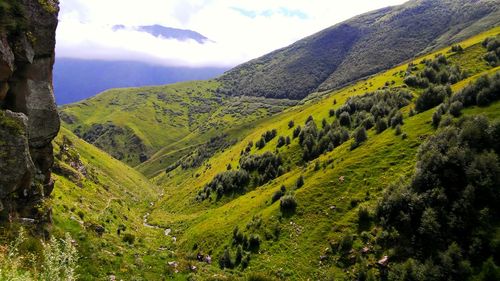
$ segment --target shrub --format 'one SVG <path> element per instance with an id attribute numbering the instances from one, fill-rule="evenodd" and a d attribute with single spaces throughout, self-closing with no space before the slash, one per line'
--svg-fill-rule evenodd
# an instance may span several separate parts
<path id="1" fill-rule="evenodd" d="M 461 45 L 454 45 L 451 47 L 451 51 L 453 52 L 462 53 L 463 51 L 463 49 Z"/>
<path id="2" fill-rule="evenodd" d="M 402 131 L 400 125 L 397 125 L 395 131 L 395 135 L 398 136 L 402 134 Z"/>
<path id="3" fill-rule="evenodd" d="M 354 138 L 357 143 L 361 143 L 367 140 L 367 135 L 366 131 L 364 127 L 361 127 L 357 129 L 354 134 Z"/>
<path id="4" fill-rule="evenodd" d="M 418 88 L 426 88 L 429 86 L 429 82 L 426 78 L 418 77 L 414 75 L 409 75 L 404 79 L 404 83 L 409 86 L 411 87 Z"/>
<path id="5" fill-rule="evenodd" d="M 286 188 L 283 184 L 280 189 L 280 190 L 277 191 L 273 194 L 272 199 L 272 203 L 276 202 L 277 201 L 283 196 L 284 196 L 286 192 Z"/>
<path id="6" fill-rule="evenodd" d="M 304 184 L 304 177 L 301 175 L 300 175 L 296 182 L 296 188 L 299 188 L 303 186 Z"/>
<path id="7" fill-rule="evenodd" d="M 335 116 L 335 109 L 330 109 L 329 112 L 329 117 L 331 117 Z"/>
<path id="8" fill-rule="evenodd" d="M 282 213 L 291 213 L 295 212 L 297 205 L 297 203 L 295 197 L 292 195 L 284 195 L 280 200 L 280 209 Z"/>
<path id="9" fill-rule="evenodd" d="M 447 97 L 451 95 L 451 88 L 442 86 L 432 86 L 426 90 L 417 98 L 416 103 L 416 107 L 415 107 L 418 112 L 422 112 L 434 107 L 442 103 Z"/>
<path id="10" fill-rule="evenodd" d="M 281 136 L 278 139 L 277 144 L 277 148 L 279 148 L 285 145 L 286 144 L 286 140 L 285 137 Z"/>
<path id="11" fill-rule="evenodd" d="M 290 120 L 288 123 L 288 128 L 290 129 L 294 127 L 294 125 L 295 125 L 293 120 Z"/>
<path id="12" fill-rule="evenodd" d="M 72 281 L 77 280 L 78 276 L 76 272 L 78 260 L 78 252 L 73 244 L 73 240 L 70 235 L 66 232 L 64 239 L 58 239 L 53 236 L 46 242 L 42 242 L 41 256 L 39 258 L 34 254 L 27 256 L 20 254 L 20 249 L 27 241 L 24 230 L 21 228 L 14 241 L 7 245 L 3 245 L 0 251 L 2 258 L 0 258 L 0 280 L 25 281 L 37 280 Z M 30 271 L 25 267 L 29 264 Z M 35 264 L 38 260 L 41 262 Z"/>
<path id="13" fill-rule="evenodd" d="M 255 144 L 256 148 L 261 149 L 265 147 L 266 143 L 265 139 L 263 138 L 265 137 L 261 137 Z"/>
<path id="14" fill-rule="evenodd" d="M 437 128 L 439 126 L 441 119 L 441 117 L 442 115 L 440 110 L 436 110 L 433 115 L 432 118 L 432 125 Z"/>
<path id="15" fill-rule="evenodd" d="M 363 206 L 361 206 L 358 211 L 358 221 L 362 223 L 366 222 L 370 220 L 370 213 L 368 208 Z"/>
<path id="16" fill-rule="evenodd" d="M 379 134 L 386 130 L 388 127 L 387 122 L 385 118 L 379 118 L 376 123 L 376 130 L 377 134 Z"/>
<path id="17" fill-rule="evenodd" d="M 398 112 L 391 118 L 390 123 L 391 127 L 394 128 L 398 125 L 402 125 L 403 123 L 403 116 L 401 112 Z"/>
<path id="18" fill-rule="evenodd" d="M 401 267 L 393 265 L 394 277 L 399 275 L 417 271 L 423 274 L 434 274 L 433 278 L 423 276 L 422 280 L 469 280 L 471 273 L 471 261 L 478 266 L 492 254 L 490 247 L 494 235 L 477 235 L 489 232 L 496 222 L 491 214 L 499 212 L 500 189 L 496 188 L 500 183 L 500 162 L 495 147 L 498 143 L 492 139 L 496 138 L 495 125 L 490 124 L 485 117 L 468 117 L 446 127 L 442 127 L 422 144 L 419 150 L 414 174 L 410 182 L 401 184 L 389 190 L 378 205 L 377 216 L 385 230 L 395 234 L 390 243 L 396 253 L 403 258 L 412 257 L 416 260 L 408 260 Z"/>
<path id="19" fill-rule="evenodd" d="M 243 258 L 241 264 L 242 269 L 243 269 L 247 268 L 250 262 L 250 254 L 246 254 Z"/>
<path id="20" fill-rule="evenodd" d="M 277 134 L 277 130 L 275 129 L 271 129 L 273 130 L 267 131 L 262 135 L 262 140 L 263 138 L 265 142 L 268 142 L 275 138 Z"/>
<path id="21" fill-rule="evenodd" d="M 134 244 L 135 240 L 135 235 L 128 233 L 127 233 L 123 235 L 122 240 L 124 242 L 130 244 Z"/>
<path id="22" fill-rule="evenodd" d="M 353 149 L 357 147 L 363 142 L 367 140 L 367 135 L 366 131 L 364 127 L 358 127 L 354 133 L 354 142 L 351 147 L 351 149 Z"/>
<path id="23" fill-rule="evenodd" d="M 347 253 L 352 249 L 353 243 L 354 240 L 352 235 L 345 235 L 342 239 L 339 245 L 338 251 L 345 254 L 346 253 Z"/>
<path id="24" fill-rule="evenodd" d="M 351 125 L 351 118 L 349 113 L 347 112 L 342 112 L 339 117 L 339 123 L 341 126 L 350 127 Z"/>
<path id="25" fill-rule="evenodd" d="M 243 249 L 241 245 L 239 245 L 238 244 L 237 249 L 235 257 L 235 266 L 239 265 L 241 262 L 243 258 Z"/>
<path id="26" fill-rule="evenodd" d="M 461 111 L 463 108 L 463 104 L 459 101 L 455 101 L 453 102 L 452 102 L 448 110 L 451 115 L 455 117 L 459 117 L 461 115 Z"/>
<path id="27" fill-rule="evenodd" d="M 251 251 L 256 252 L 259 250 L 261 241 L 260 236 L 257 234 L 252 234 L 249 236 L 248 243 L 248 249 Z"/>
<path id="28" fill-rule="evenodd" d="M 294 129 L 293 133 L 293 137 L 294 139 L 298 137 L 301 132 L 301 128 L 302 127 L 298 126 Z"/>
<path id="29" fill-rule="evenodd" d="M 223 254 L 219 259 L 219 265 L 221 269 L 227 268 L 231 269 L 234 268 L 234 264 L 231 255 L 230 250 L 226 247 Z"/>
<path id="30" fill-rule="evenodd" d="M 77 213 L 77 214 L 79 217 L 79 218 L 83 220 L 85 215 L 84 215 L 83 211 L 79 210 Z"/>

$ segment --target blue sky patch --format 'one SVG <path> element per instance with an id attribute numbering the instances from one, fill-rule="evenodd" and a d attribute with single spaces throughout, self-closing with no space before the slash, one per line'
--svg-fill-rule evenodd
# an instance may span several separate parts
<path id="1" fill-rule="evenodd" d="M 258 16 L 268 17 L 272 17 L 274 15 L 282 15 L 288 17 L 296 17 L 300 19 L 307 19 L 308 15 L 305 13 L 299 10 L 292 10 L 285 7 L 281 7 L 277 9 L 271 10 L 273 9 L 264 10 L 262 11 L 248 10 L 241 8 L 236 7 L 232 7 L 230 8 L 238 12 L 244 16 L 251 18 L 256 18 Z"/>

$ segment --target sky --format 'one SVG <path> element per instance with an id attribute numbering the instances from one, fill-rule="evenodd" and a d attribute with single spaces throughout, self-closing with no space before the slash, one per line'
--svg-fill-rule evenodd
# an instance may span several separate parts
<path id="1" fill-rule="evenodd" d="M 136 61 L 169 66 L 204 67 L 231 67 L 288 45 L 298 40 L 356 15 L 383 7 L 401 4 L 407 0 L 214 0 L 60 0 L 60 8 L 56 53 L 57 57 L 88 59 Z M 129 28 L 113 31 L 112 26 L 119 24 L 131 27 L 136 26 L 157 24 L 169 27 L 192 30 L 200 33 L 211 40 L 201 45 L 193 40 L 183 41 L 158 37 Z"/>

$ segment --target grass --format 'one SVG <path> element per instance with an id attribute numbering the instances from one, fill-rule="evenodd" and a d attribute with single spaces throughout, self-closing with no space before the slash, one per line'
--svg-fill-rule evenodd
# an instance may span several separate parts
<path id="1" fill-rule="evenodd" d="M 254 121 L 279 112 L 295 102 L 284 100 L 275 100 L 260 98 L 230 97 L 222 96 L 215 91 L 219 84 L 213 81 L 191 81 L 164 86 L 121 89 L 110 90 L 84 101 L 62 107 L 61 110 L 65 127 L 82 136 L 85 134 L 94 136 L 95 140 L 92 143 L 119 159 L 132 166 L 137 166 L 138 170 L 149 176 L 155 175 L 174 162 L 188 150 L 204 143 L 213 137 L 227 132 L 231 134 L 234 128 L 239 127 L 243 129 Z M 110 133 L 96 131 L 96 124 L 106 126 Z M 149 160 L 141 164 L 140 154 L 145 154 Z M 110 124 L 118 127 L 118 131 L 109 129 Z"/>
<path id="2" fill-rule="evenodd" d="M 330 280 L 331 276 L 344 281 L 353 277 L 338 254 L 320 263 L 320 258 L 332 244 L 338 243 L 347 235 L 363 236 L 365 230 L 379 231 L 369 221 L 367 225 L 357 223 L 360 207 L 371 211 L 387 187 L 412 175 L 418 146 L 435 131 L 431 124 L 434 109 L 409 117 L 413 104 L 403 108 L 404 124 L 400 127 L 407 137 L 396 136 L 394 128 L 379 134 L 368 130 L 368 140 L 354 150 L 350 149 L 352 139 L 308 164 L 301 161 L 302 152 L 296 138 L 289 145 L 276 149 L 277 136 L 261 150 L 252 147 L 251 154 L 278 150 L 289 170 L 283 175 L 245 194 L 222 199 L 216 202 L 195 202 L 196 193 L 217 174 L 227 169 L 227 165 L 238 167 L 240 155 L 250 141 L 255 142 L 268 130 L 276 129 L 279 136 L 292 136 L 293 128 L 287 128 L 290 120 L 303 127 L 307 118 L 312 115 L 320 128 L 322 119 L 332 122 L 335 117 L 329 117 L 329 110 L 339 108 L 350 97 L 383 88 L 388 81 L 392 87 L 403 87 L 404 64 L 336 91 L 318 94 L 296 106 L 285 109 L 283 104 L 272 104 L 264 111 L 258 109 L 271 101 L 250 99 L 226 98 L 208 114 L 196 115 L 189 122 L 190 103 L 199 98 L 201 103 L 216 97 L 210 90 L 214 82 L 192 82 L 170 86 L 112 91 L 62 109 L 81 123 L 65 124 L 71 129 L 90 127 L 93 123 L 111 121 L 117 125 L 128 127 L 154 151 L 149 160 L 136 168 L 151 177 L 150 181 L 136 171 L 81 140 L 64 128 L 56 141 L 56 155 L 65 135 L 73 142 L 73 151 L 78 153 L 85 167 L 95 176 L 72 181 L 58 175 L 53 201 L 56 232 L 70 231 L 77 238 L 82 258 L 80 273 L 85 281 L 116 274 L 118 278 L 153 280 L 164 278 L 186 278 L 190 275 L 203 280 L 213 276 L 243 278 L 252 272 L 285 280 Z M 433 58 L 438 53 L 446 54 L 453 63 L 458 63 L 471 74 L 469 78 L 452 86 L 455 92 L 483 74 L 499 71 L 476 61 L 485 51 L 477 46 L 484 38 L 499 33 L 500 27 L 460 43 L 465 51 L 461 54 L 447 53 L 449 48 L 415 59 L 417 64 L 424 58 Z M 200 167 L 185 170 L 178 168 L 168 173 L 162 172 L 170 163 L 221 131 L 238 140 L 234 145 L 215 154 Z M 258 234 L 262 240 L 259 251 L 252 253 L 249 268 L 220 270 L 217 261 L 227 245 L 234 256 L 236 250 L 231 241 L 235 225 L 246 234 Z M 288 216 L 280 212 L 279 201 L 271 204 L 271 196 L 284 184 L 294 195 L 298 204 L 295 214 Z M 500 120 L 500 102 L 485 107 L 465 108 L 463 115 L 482 114 L 493 120 Z M 136 238 L 133 246 L 126 243 L 115 232 L 122 223 Z M 197 252 L 211 253 L 213 264 L 207 264 L 193 260 Z M 92 229 L 92 223 L 104 226 L 106 230 L 101 238 Z M 174 274 L 166 262 L 178 261 L 181 274 Z M 162 229 L 144 227 L 142 220 L 145 213 L 150 213 L 148 222 Z M 156 114 L 155 106 L 162 108 L 183 114 Z M 295 183 L 300 176 L 304 177 L 305 185 L 296 190 Z M 371 253 L 366 259 L 373 265 L 379 257 Z M 352 248 L 359 250 L 364 246 L 357 238 Z M 165 227 L 173 230 L 168 238 L 162 233 Z M 196 274 L 187 269 L 191 264 L 197 267 Z M 257 107 L 251 107 L 257 101 L 262 103 Z M 277 108 L 280 114 L 269 114 Z M 263 221 L 256 227 L 255 220 Z M 166 101 L 160 104 L 160 96 Z"/>
<path id="3" fill-rule="evenodd" d="M 72 143 L 67 150 L 74 155 L 78 155 L 87 172 L 87 176 L 80 175 L 80 180 L 70 180 L 66 177 L 61 175 L 55 175 L 56 184 L 51 201 L 53 207 L 54 233 L 60 235 L 65 232 L 70 232 L 77 242 L 77 248 L 81 257 L 79 270 L 80 280 L 108 279 L 108 275 L 113 274 L 122 279 L 134 276 L 154 279 L 163 273 L 163 268 L 156 265 L 163 263 L 168 256 L 167 252 L 158 252 L 161 242 L 162 229 L 151 229 L 143 226 L 143 216 L 148 211 L 150 202 L 154 201 L 159 193 L 158 188 L 136 171 L 89 144 L 79 139 L 66 129 L 62 129 L 60 134 L 55 140 L 55 155 L 59 153 L 64 138 L 69 139 Z M 122 241 L 124 234 L 131 234 L 135 236 L 135 243 L 130 245 Z M 96 224 L 105 228 L 104 233 L 100 237 L 95 230 Z M 122 224 L 127 229 L 121 232 L 121 236 L 117 235 L 117 230 Z M 146 273 L 139 273 L 148 269 Z M 155 266 L 152 270 L 147 268 Z"/>
<path id="4" fill-rule="evenodd" d="M 333 262 L 319 265 L 319 258 L 332 241 L 337 242 L 347 234 L 362 235 L 357 220 L 359 206 L 373 207 L 386 188 L 395 182 L 408 179 L 414 171 L 415 156 L 419 146 L 434 130 L 431 124 L 433 109 L 411 117 L 407 116 L 412 105 L 403 108 L 405 123 L 401 128 L 408 138 L 397 136 L 392 128 L 378 135 L 372 130 L 368 131 L 368 140 L 355 150 L 350 150 L 351 140 L 316 160 L 303 166 L 296 161 L 302 156 L 296 138 L 291 145 L 278 149 L 281 156 L 289 161 L 290 172 L 244 195 L 215 202 L 196 202 L 194 198 L 197 192 L 218 173 L 226 169 L 227 164 L 237 167 L 240 153 L 250 141 L 256 142 L 265 131 L 277 128 L 278 136 L 291 136 L 293 129 L 288 129 L 288 121 L 294 120 L 295 126 L 304 124 L 309 115 L 313 116 L 318 124 L 324 117 L 329 123 L 334 119 L 328 116 L 329 109 L 339 107 L 351 96 L 358 95 L 384 87 L 386 81 L 394 81 L 393 87 L 403 86 L 401 71 L 407 70 L 405 64 L 335 92 L 324 94 L 321 99 L 313 99 L 299 106 L 288 109 L 282 113 L 260 121 L 248 135 L 232 147 L 215 155 L 202 168 L 190 170 L 177 169 L 167 174 L 163 173 L 152 180 L 165 189 L 165 196 L 151 214 L 151 221 L 157 224 L 171 226 L 179 231 L 177 251 L 189 256 L 195 243 L 204 251 L 213 251 L 217 257 L 222 254 L 224 247 L 231 245 L 232 229 L 237 225 L 243 230 L 255 215 L 261 216 L 268 228 L 277 223 L 282 230 L 278 240 L 265 240 L 261 246 L 262 252 L 253 255 L 248 272 L 261 272 L 286 279 L 299 280 L 310 278 L 324 280 L 333 275 L 340 279 L 351 277 Z M 449 54 L 451 61 L 461 61 L 461 67 L 470 72 L 471 77 L 453 86 L 453 90 L 458 90 L 480 75 L 498 70 L 482 64 L 479 68 L 475 62 L 470 64 L 485 52 L 478 47 L 483 38 L 492 34 L 489 32 L 460 44 L 465 48 L 464 54 Z M 304 176 L 305 186 L 294 191 L 299 207 L 293 217 L 283 217 L 279 210 L 279 202 L 270 205 L 272 194 L 284 185 L 291 190 L 300 175 Z M 465 114 L 482 113 L 493 119 L 498 119 L 498 102 L 486 108 L 473 108 L 465 110 Z M 261 153 L 265 151 L 276 151 L 276 137 L 261 150 L 253 148 L 251 153 Z M 200 265 L 207 274 L 218 272 L 217 265 Z M 415 59 L 416 64 L 424 58 L 432 58 L 438 53 L 444 53 L 449 48 Z M 314 171 L 315 161 L 320 161 L 320 171 Z M 338 179 L 345 176 L 345 181 L 341 184 Z M 363 245 L 353 245 L 359 250 Z"/>

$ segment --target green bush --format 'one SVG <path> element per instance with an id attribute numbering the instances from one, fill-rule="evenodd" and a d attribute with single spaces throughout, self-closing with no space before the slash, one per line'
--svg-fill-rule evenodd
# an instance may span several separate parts
<path id="1" fill-rule="evenodd" d="M 283 184 L 280 189 L 280 190 L 277 191 L 273 194 L 271 202 L 273 203 L 277 201 L 283 196 L 284 196 L 286 192 L 286 188 Z"/>
<path id="2" fill-rule="evenodd" d="M 296 182 L 296 188 L 300 188 L 304 185 L 305 181 L 304 183 L 304 177 L 301 175 L 300 175 Z"/>
<path id="3" fill-rule="evenodd" d="M 387 122 L 385 118 L 379 118 L 376 123 L 376 127 L 375 127 L 377 134 L 379 134 L 386 130 L 388 127 L 388 126 Z"/>
<path id="4" fill-rule="evenodd" d="M 453 102 L 452 102 L 448 110 L 451 115 L 455 117 L 459 117 L 461 115 L 461 111 L 463 108 L 463 104 L 459 101 L 455 101 Z"/>
<path id="5" fill-rule="evenodd" d="M 129 244 L 134 244 L 135 240 L 135 235 L 129 233 L 125 233 L 122 238 L 122 241 Z"/>
<path id="6" fill-rule="evenodd" d="M 416 105 L 415 107 L 418 112 L 422 112 L 432 108 L 442 103 L 445 99 L 451 95 L 451 89 L 449 86 L 445 87 L 446 86 L 432 86 L 425 90 L 417 99 L 415 103 Z"/>
<path id="7" fill-rule="evenodd" d="M 282 213 L 294 213 L 297 207 L 297 203 L 295 197 L 292 195 L 284 195 L 280 200 L 280 209 Z"/>
<path id="8" fill-rule="evenodd" d="M 227 268 L 231 269 L 234 268 L 234 262 L 233 262 L 229 248 L 226 247 L 223 254 L 219 259 L 219 265 L 221 269 Z"/>

